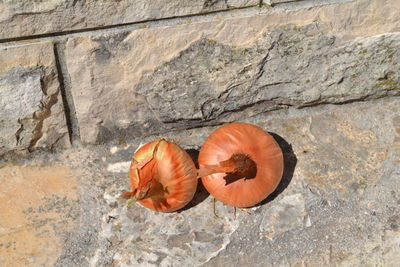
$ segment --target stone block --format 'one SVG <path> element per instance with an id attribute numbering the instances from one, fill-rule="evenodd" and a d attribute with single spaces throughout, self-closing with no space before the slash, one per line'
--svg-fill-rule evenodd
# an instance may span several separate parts
<path id="1" fill-rule="evenodd" d="M 93 0 L 86 1 L 60 0 L 29 0 L 27 1 L 0 1 L 0 39 L 68 31 L 75 30 L 108 26 L 173 17 L 205 13 L 212 11 L 224 10 L 235 8 L 258 5 L 260 1 L 254 0 L 230 0 L 226 1 L 218 0 L 198 0 L 194 1 L 186 0 L 175 0 L 171 1 L 155 0 L 150 1 L 144 0 L 101 1 Z"/>
<path id="2" fill-rule="evenodd" d="M 60 88 L 53 50 L 53 44 L 49 43 L 42 43 L 16 47 L 12 47 L 0 49 L 0 155 L 11 150 L 27 149 L 32 150 L 36 148 L 43 147 L 52 148 L 58 146 L 65 147 L 69 147 L 69 138 L 60 90 Z"/>
<path id="3" fill-rule="evenodd" d="M 118 139 L 122 140 L 175 130 L 184 129 L 240 119 L 260 113 L 289 106 L 303 107 L 323 103 L 342 103 L 399 94 L 400 34 L 376 35 L 396 30 L 396 24 L 387 25 L 372 12 L 359 13 L 360 6 L 368 10 L 375 5 L 379 14 L 386 8 L 394 6 L 392 1 L 388 1 L 380 8 L 375 0 L 367 4 L 364 0 L 356 3 L 320 7 L 307 11 L 302 10 L 289 12 L 190 24 L 71 38 L 66 45 L 66 57 L 82 140 L 86 143 L 97 143 Z M 367 24 L 362 33 L 359 28 L 358 20 L 371 20 L 370 28 Z M 346 9 L 334 16 L 327 16 L 340 7 Z M 358 11 L 354 18 L 347 9 Z"/>

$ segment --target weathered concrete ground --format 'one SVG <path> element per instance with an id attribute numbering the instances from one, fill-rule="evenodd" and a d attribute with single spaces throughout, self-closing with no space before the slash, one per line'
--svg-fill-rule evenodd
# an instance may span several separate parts
<path id="1" fill-rule="evenodd" d="M 165 134 L 125 143 L 75 147 L 65 151 L 49 153 L 37 151 L 25 156 L 9 155 L 4 158 L 0 166 L 0 266 L 7 266 L 90 266 L 235 266 L 273 266 L 283 265 L 306 266 L 399 266 L 400 255 L 400 97 L 387 97 L 381 99 L 337 105 L 321 105 L 299 109 L 293 108 L 261 114 L 244 120 L 256 124 L 273 133 L 285 153 L 285 171 L 283 180 L 276 193 L 256 207 L 236 211 L 231 207 L 217 202 L 213 211 L 213 199 L 200 187 L 192 203 L 181 211 L 167 214 L 153 212 L 136 204 L 128 208 L 125 203 L 118 200 L 119 192 L 129 188 L 127 173 L 130 157 L 140 143 L 161 137 L 174 141 L 184 147 L 194 156 L 206 137 L 216 127 L 207 127 Z"/>

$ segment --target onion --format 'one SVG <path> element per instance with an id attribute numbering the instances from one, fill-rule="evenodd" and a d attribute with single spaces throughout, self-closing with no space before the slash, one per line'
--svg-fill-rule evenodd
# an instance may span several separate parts
<path id="1" fill-rule="evenodd" d="M 198 176 L 202 177 L 203 184 L 210 194 L 214 196 L 217 200 L 236 207 L 250 207 L 260 202 L 275 190 L 282 177 L 283 171 L 283 154 L 279 146 L 272 136 L 257 126 L 245 123 L 232 123 L 219 128 L 208 137 L 200 151 L 199 158 L 199 167 Z"/>
<path id="2" fill-rule="evenodd" d="M 148 208 L 156 211 L 167 212 L 175 211 L 183 207 L 192 200 L 197 187 L 197 173 L 196 168 L 190 156 L 180 147 L 170 142 L 161 139 L 150 142 L 141 147 L 134 155 L 131 163 L 130 172 L 130 177 L 132 192 L 124 192 L 123 197 L 129 199 L 137 200 L 142 205 Z"/>

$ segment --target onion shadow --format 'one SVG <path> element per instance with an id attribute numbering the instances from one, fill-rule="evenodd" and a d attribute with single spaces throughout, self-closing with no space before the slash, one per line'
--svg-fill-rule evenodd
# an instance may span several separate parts
<path id="1" fill-rule="evenodd" d="M 280 147 L 283 153 L 284 161 L 284 169 L 282 178 L 280 182 L 274 192 L 272 192 L 269 196 L 259 203 L 255 205 L 255 207 L 264 205 L 272 201 L 287 188 L 291 181 L 294 173 L 297 162 L 297 158 L 293 151 L 292 146 L 283 138 L 277 134 L 271 132 L 267 132 L 273 137 Z"/>
<path id="2" fill-rule="evenodd" d="M 228 173 L 227 174 L 224 178 L 225 180 L 225 185 L 228 185 L 238 180 L 242 179 L 246 180 L 255 178 L 257 174 L 257 167 L 258 166 L 254 165 L 250 172 L 244 175 L 244 174 Z"/>
<path id="3" fill-rule="evenodd" d="M 204 201 L 210 195 L 208 191 L 207 191 L 202 183 L 201 179 L 198 179 L 198 183 L 196 191 L 193 198 L 187 205 L 180 209 L 175 212 L 179 213 L 194 207 L 198 205 Z M 195 164 L 196 168 L 198 168 L 198 160 L 199 150 L 197 149 L 187 149 L 186 151 L 190 156 Z"/>

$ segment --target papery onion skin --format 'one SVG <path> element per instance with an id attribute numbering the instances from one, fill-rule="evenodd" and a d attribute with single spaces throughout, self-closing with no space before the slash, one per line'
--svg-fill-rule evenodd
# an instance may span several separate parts
<path id="1" fill-rule="evenodd" d="M 232 206 L 239 207 L 250 207 L 255 205 L 263 200 L 276 189 L 282 177 L 284 165 L 283 154 L 281 149 L 273 137 L 262 129 L 254 125 L 245 123 L 232 123 L 221 127 L 216 130 L 209 136 L 200 150 L 199 159 L 200 168 L 204 165 L 214 165 L 227 160 L 235 154 L 245 154 L 256 163 L 257 171 L 255 177 L 249 179 L 241 178 L 227 184 L 226 173 L 216 173 L 202 177 L 202 182 L 208 192 L 218 200 Z"/>
<path id="2" fill-rule="evenodd" d="M 196 168 L 190 156 L 181 148 L 175 144 L 164 140 L 155 140 L 144 145 L 135 153 L 131 164 L 130 175 L 131 184 L 133 192 L 139 192 L 147 186 L 150 182 L 151 188 L 146 197 L 137 201 L 142 205 L 153 210 L 163 212 L 172 212 L 180 209 L 192 200 L 197 187 Z M 132 168 L 137 162 L 149 161 L 142 168 Z M 152 160 L 148 161 L 150 157 L 154 157 Z"/>

